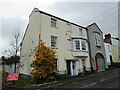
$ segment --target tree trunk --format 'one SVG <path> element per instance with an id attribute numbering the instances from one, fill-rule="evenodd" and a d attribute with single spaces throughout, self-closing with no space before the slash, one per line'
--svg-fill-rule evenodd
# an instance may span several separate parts
<path id="1" fill-rule="evenodd" d="M 16 62 L 14 68 L 14 73 L 16 73 Z"/>
<path id="2" fill-rule="evenodd" d="M 3 73 L 4 71 L 5 64 L 2 65 Z"/>

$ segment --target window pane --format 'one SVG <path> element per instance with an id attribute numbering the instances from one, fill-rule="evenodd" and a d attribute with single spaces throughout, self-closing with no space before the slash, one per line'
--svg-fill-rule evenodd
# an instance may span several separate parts
<path id="1" fill-rule="evenodd" d="M 101 42 L 99 33 L 94 33 L 95 37 L 95 45 L 97 46 L 101 46 Z"/>
<path id="2" fill-rule="evenodd" d="M 80 49 L 80 40 L 74 39 L 73 42 L 73 48 L 75 51 L 79 51 Z"/>
<path id="3" fill-rule="evenodd" d="M 51 18 L 51 25 L 52 27 L 56 27 L 56 21 L 58 20 L 54 19 Z"/>
<path id="4" fill-rule="evenodd" d="M 51 36 L 51 47 L 56 47 L 57 41 L 57 37 L 55 36 Z"/>
<path id="5" fill-rule="evenodd" d="M 84 40 L 81 41 L 82 49 L 82 50 L 86 50 L 86 44 Z"/>
<path id="6" fill-rule="evenodd" d="M 80 50 L 80 44 L 79 40 L 77 40 L 75 41 L 76 45 L 76 50 Z"/>

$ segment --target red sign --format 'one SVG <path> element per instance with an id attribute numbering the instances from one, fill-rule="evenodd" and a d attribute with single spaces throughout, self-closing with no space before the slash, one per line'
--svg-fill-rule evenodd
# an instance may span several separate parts
<path id="1" fill-rule="evenodd" d="M 7 81 L 18 80 L 19 76 L 19 73 L 12 73 L 8 75 L 7 80 Z"/>

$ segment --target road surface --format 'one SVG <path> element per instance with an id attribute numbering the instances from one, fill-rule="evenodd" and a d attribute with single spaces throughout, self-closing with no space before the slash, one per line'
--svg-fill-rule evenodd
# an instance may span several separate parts
<path id="1" fill-rule="evenodd" d="M 118 73 L 118 70 L 120 72 L 120 69 L 116 69 L 114 70 L 102 72 L 100 72 L 96 74 L 91 75 L 90 78 L 84 79 L 86 80 L 81 80 L 79 79 L 75 81 L 73 81 L 69 83 L 61 85 L 56 86 L 55 88 L 118 88 L 118 81 L 120 81 L 120 77 L 119 79 L 118 77 L 120 73 Z"/>

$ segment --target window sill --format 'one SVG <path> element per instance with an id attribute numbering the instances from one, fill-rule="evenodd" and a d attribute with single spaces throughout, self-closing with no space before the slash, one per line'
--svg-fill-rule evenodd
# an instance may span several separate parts
<path id="1" fill-rule="evenodd" d="M 50 26 L 50 27 L 58 29 L 58 27 L 56 26 Z"/>
<path id="2" fill-rule="evenodd" d="M 101 46 L 96 45 L 96 47 L 101 48 Z"/>
<path id="3" fill-rule="evenodd" d="M 85 36 L 83 34 L 79 34 L 81 36 Z"/>
<path id="4" fill-rule="evenodd" d="M 71 50 L 74 52 L 87 52 L 89 51 L 82 50 L 78 50 L 80 51 Z"/>

